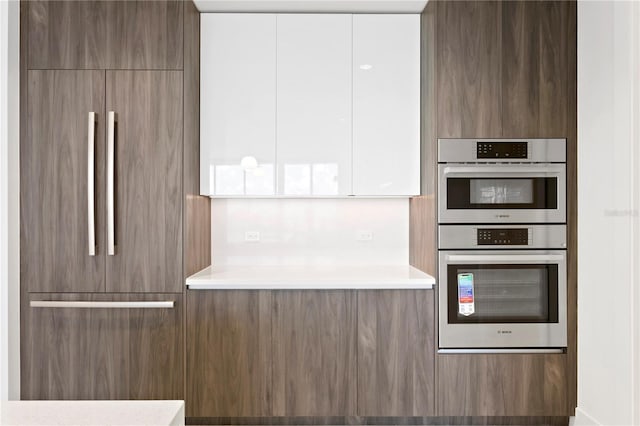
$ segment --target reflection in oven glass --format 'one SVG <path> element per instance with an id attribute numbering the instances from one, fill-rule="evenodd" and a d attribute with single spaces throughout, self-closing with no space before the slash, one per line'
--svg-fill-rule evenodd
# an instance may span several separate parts
<path id="1" fill-rule="evenodd" d="M 470 191 L 470 201 L 474 204 L 531 204 L 533 201 L 533 181 L 530 179 L 471 179 L 469 187 Z"/>

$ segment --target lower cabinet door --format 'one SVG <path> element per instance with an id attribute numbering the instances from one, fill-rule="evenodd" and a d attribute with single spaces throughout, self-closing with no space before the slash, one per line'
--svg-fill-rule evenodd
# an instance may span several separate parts
<path id="1" fill-rule="evenodd" d="M 566 379 L 566 354 L 448 354 L 438 356 L 438 373 L 437 416 L 569 416 Z"/>
<path id="2" fill-rule="evenodd" d="M 271 415 L 271 305 L 272 295 L 271 291 L 225 290 L 189 290 L 187 294 L 187 386 L 186 417 L 266 417 Z"/>
<path id="3" fill-rule="evenodd" d="M 182 294 L 52 294 L 38 293 L 29 295 L 23 307 L 25 309 L 22 338 L 22 374 L 21 387 L 22 399 L 67 400 L 152 399 L 183 399 L 183 359 Z"/>
<path id="4" fill-rule="evenodd" d="M 355 291 L 335 290 L 274 291 L 273 293 L 273 398 L 274 416 L 354 416 L 357 412 L 357 303 Z"/>
<path id="5" fill-rule="evenodd" d="M 370 290 L 372 291 L 358 291 L 358 416 L 398 416 L 403 417 L 435 415 L 435 340 L 434 290 Z"/>

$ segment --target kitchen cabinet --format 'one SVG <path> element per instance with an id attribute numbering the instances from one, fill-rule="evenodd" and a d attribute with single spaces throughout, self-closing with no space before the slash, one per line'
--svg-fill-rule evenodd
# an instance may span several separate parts
<path id="1" fill-rule="evenodd" d="M 105 75 L 103 71 L 79 71 L 69 70 L 47 71 L 36 70 L 27 72 L 27 134 L 21 138 L 21 282 L 23 287 L 35 292 L 99 292 L 105 290 L 105 245 L 103 229 L 106 223 L 105 208 L 105 162 L 93 161 L 95 201 L 94 225 L 90 224 L 88 206 L 88 148 L 94 149 L 95 158 L 105 158 Z M 96 232 L 96 255 L 89 255 L 89 232 Z M 96 131 L 92 140 L 88 138 L 88 127 L 93 124 L 88 115 L 95 112 Z"/>
<path id="2" fill-rule="evenodd" d="M 137 2 L 35 2 L 25 2 L 21 8 L 21 117 L 20 181 L 21 205 L 21 391 L 23 399 L 183 399 L 184 388 L 183 283 L 183 183 L 188 174 L 183 165 L 183 3 L 179 1 Z M 158 301 L 173 301 L 173 306 L 148 306 Z M 119 307 L 122 302 L 136 302 L 134 307 Z M 31 306 L 42 301 L 51 302 L 45 307 Z M 56 302 L 82 302 L 60 307 Z"/>
<path id="3" fill-rule="evenodd" d="M 182 280 L 182 139 L 183 121 L 182 106 L 182 71 L 107 71 L 106 107 L 108 112 L 115 111 L 117 122 L 114 126 L 115 140 L 115 186 L 114 190 L 115 208 L 115 256 L 108 255 L 106 263 L 106 292 L 181 292 L 183 287 Z"/>
<path id="4" fill-rule="evenodd" d="M 271 399 L 272 358 L 271 325 L 272 293 L 268 291 L 192 291 L 187 291 L 187 382 L 186 413 L 187 417 L 256 417 L 272 415 Z"/>
<path id="5" fill-rule="evenodd" d="M 365 14 L 353 16 L 353 195 L 418 195 L 420 191 L 420 15 L 390 15 Z"/>
<path id="6" fill-rule="evenodd" d="M 275 195 L 276 121 L 276 14 L 201 14 L 202 29 L 201 36 L 201 115 L 206 118 L 200 121 L 202 139 L 200 145 L 200 190 L 203 194 L 223 196 L 254 195 Z M 248 166 L 242 162 L 251 162 L 256 162 L 255 166 Z"/>
<path id="7" fill-rule="evenodd" d="M 358 292 L 358 361 L 358 416 L 393 416 L 406 417 L 435 415 L 435 313 L 434 294 L 432 290 L 373 290 Z"/>
<path id="8" fill-rule="evenodd" d="M 201 65 L 201 194 L 222 197 L 251 196 L 313 197 L 342 196 L 408 196 L 419 194 L 420 176 L 420 21 L 419 15 L 283 14 L 202 14 Z"/>
<path id="9" fill-rule="evenodd" d="M 181 189 L 182 165 L 182 71 L 107 71 L 57 70 L 29 70 L 28 75 L 28 133 L 22 145 L 21 191 L 22 241 L 21 246 L 22 284 L 31 292 L 180 292 L 182 288 L 182 204 Z M 115 112 L 113 169 L 114 187 L 109 191 L 106 178 L 109 161 L 106 142 L 109 125 L 105 111 Z M 106 225 L 110 209 L 106 201 L 109 196 L 113 197 L 114 230 Z M 108 254 L 107 232 L 115 232 L 115 254 Z M 89 238 L 93 233 L 95 253 L 89 254 Z M 95 113 L 94 119 L 89 119 L 89 113 Z"/>
<path id="10" fill-rule="evenodd" d="M 183 55 L 183 3 L 179 0 L 157 1 L 39 1 L 27 1 L 28 27 L 28 68 L 33 69 L 182 69 Z"/>
<path id="11" fill-rule="evenodd" d="M 288 196 L 305 196 L 314 195 L 329 196 L 348 195 L 352 193 L 351 170 L 352 101 L 352 17 L 347 14 L 282 14 L 277 16 L 277 140 L 278 194 Z"/>
<path id="12" fill-rule="evenodd" d="M 440 3 L 436 7 L 435 30 L 435 79 L 437 103 L 437 138 L 456 138 L 471 137 L 486 138 L 497 137 L 502 134 L 502 67 L 501 12 L 502 2 L 486 1 L 457 1 Z"/>
<path id="13" fill-rule="evenodd" d="M 566 137 L 570 114 L 569 99 L 573 98 L 571 80 L 575 80 L 575 41 L 575 5 L 568 1 L 549 2 L 537 1 L 490 2 L 484 1 L 441 2 L 436 8 L 436 48 L 437 138 Z"/>
<path id="14" fill-rule="evenodd" d="M 22 308 L 28 310 L 28 322 L 22 324 L 23 334 L 21 343 L 33 349 L 22 352 L 21 385 L 22 399 L 82 400 L 87 399 L 105 400 L 110 399 L 162 399 L 169 400 L 182 399 L 183 389 L 183 359 L 182 294 L 129 295 L 87 294 L 68 293 L 62 294 L 29 294 L 28 301 Z M 31 307 L 31 303 L 40 301 L 57 302 L 105 302 L 104 308 L 62 307 Z M 116 308 L 113 303 L 142 302 L 137 308 Z M 173 307 L 150 308 L 149 304 L 156 302 L 173 302 Z"/>
<path id="15" fill-rule="evenodd" d="M 273 295 L 273 415 L 278 416 L 354 416 L 357 411 L 357 341 L 356 337 L 357 319 L 357 300 L 355 291 L 331 290 L 299 290 L 295 291 L 276 291 Z"/>
<path id="16" fill-rule="evenodd" d="M 437 362 L 438 376 L 437 401 L 437 416 L 568 416 L 567 401 L 566 356 L 562 354 L 448 354 L 438 356 Z"/>

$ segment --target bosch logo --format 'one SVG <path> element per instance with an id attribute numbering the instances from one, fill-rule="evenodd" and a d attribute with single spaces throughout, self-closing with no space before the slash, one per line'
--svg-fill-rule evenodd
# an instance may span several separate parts
<path id="1" fill-rule="evenodd" d="M 498 330 L 497 333 L 500 334 L 512 334 L 512 331 L 510 330 Z"/>
<path id="2" fill-rule="evenodd" d="M 506 218 L 510 217 L 510 215 L 502 214 L 500 215 L 496 215 L 497 218 Z"/>

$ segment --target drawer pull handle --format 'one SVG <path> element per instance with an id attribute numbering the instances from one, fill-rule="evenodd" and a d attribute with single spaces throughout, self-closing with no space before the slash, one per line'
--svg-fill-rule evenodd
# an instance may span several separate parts
<path id="1" fill-rule="evenodd" d="M 30 301 L 30 307 L 35 308 L 75 308 L 98 309 L 129 309 L 133 308 L 140 309 L 151 309 L 174 308 L 176 302 L 172 301 Z"/>

